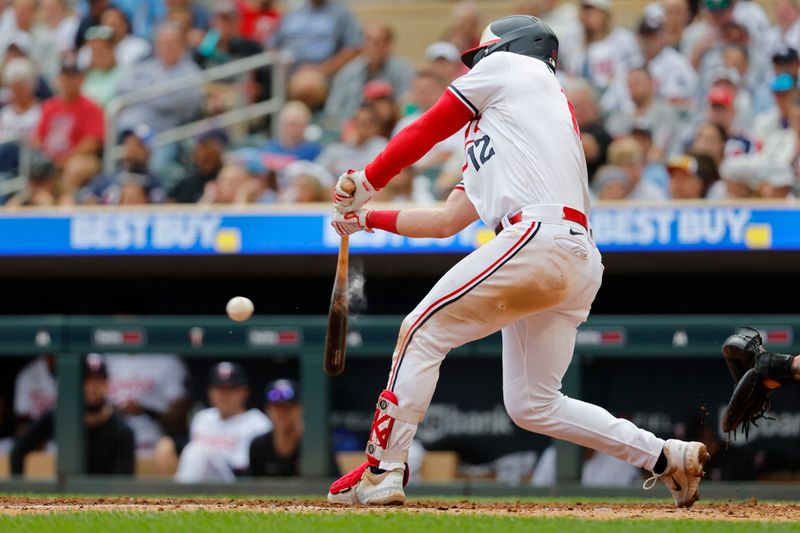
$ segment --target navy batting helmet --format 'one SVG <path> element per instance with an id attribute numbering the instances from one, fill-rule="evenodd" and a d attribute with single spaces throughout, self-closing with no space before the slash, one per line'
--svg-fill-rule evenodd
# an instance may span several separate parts
<path id="1" fill-rule="evenodd" d="M 467 67 L 472 68 L 483 58 L 496 51 L 506 51 L 539 59 L 545 62 L 551 70 L 555 73 L 558 57 L 559 42 L 556 35 L 548 25 L 536 17 L 523 15 L 514 15 L 498 19 L 489 24 L 484 31 L 478 46 L 467 51 L 462 54 L 462 60 Z"/>

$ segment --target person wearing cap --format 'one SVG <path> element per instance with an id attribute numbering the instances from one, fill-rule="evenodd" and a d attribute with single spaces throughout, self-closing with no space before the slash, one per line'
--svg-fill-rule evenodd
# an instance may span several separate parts
<path id="1" fill-rule="evenodd" d="M 100 169 L 99 155 L 102 148 L 105 133 L 103 111 L 97 104 L 80 93 L 84 78 L 83 73 L 74 61 L 68 60 L 63 63 L 58 80 L 58 95 L 44 102 L 42 106 L 42 116 L 33 139 L 33 145 L 54 161 L 62 171 L 61 180 L 64 191 L 62 201 L 73 202 L 73 194 L 87 183 Z"/>
<path id="2" fill-rule="evenodd" d="M 160 203 L 164 201 L 166 196 L 159 179 L 150 172 L 150 162 L 155 134 L 150 127 L 145 124 L 140 124 L 122 131 L 120 135 L 121 149 L 120 157 L 117 161 L 117 170 L 111 175 L 100 175 L 96 177 L 77 194 L 78 203 L 93 204 L 97 203 L 115 205 L 128 202 L 121 202 L 121 192 L 127 183 L 130 187 L 132 192 L 141 185 L 142 190 L 136 191 L 146 194 L 147 203 Z"/>
<path id="3" fill-rule="evenodd" d="M 91 57 L 82 87 L 82 93 L 97 103 L 104 107 L 114 98 L 118 81 L 122 73 L 121 69 L 117 67 L 114 49 L 114 32 L 109 26 L 93 26 L 87 30 L 85 37 L 88 48 L 91 52 Z"/>
<path id="4" fill-rule="evenodd" d="M 595 198 L 608 201 L 625 200 L 630 189 L 630 180 L 627 174 L 619 167 L 607 165 L 602 167 L 596 172 L 595 177 L 592 183 L 592 192 Z"/>
<path id="5" fill-rule="evenodd" d="M 461 54 L 457 47 L 452 42 L 443 41 L 439 41 L 431 44 L 427 49 L 425 55 L 426 62 L 425 68 L 430 70 L 449 83 L 465 73 L 467 70 L 460 58 Z"/>
<path id="6" fill-rule="evenodd" d="M 667 45 L 666 36 L 664 29 L 664 14 L 662 8 L 654 6 L 648 6 L 638 26 L 638 40 L 643 57 L 644 63 L 654 79 L 657 94 L 672 104 L 682 108 L 693 108 L 694 100 L 697 89 L 697 75 L 688 60 L 679 52 Z"/>
<path id="7" fill-rule="evenodd" d="M 709 31 L 696 45 L 693 51 L 693 65 L 699 65 L 704 54 L 719 44 L 719 35 L 725 33 L 725 27 L 734 23 L 744 27 L 751 40 L 751 51 L 755 54 L 762 54 L 766 49 L 764 45 L 771 26 L 769 19 L 764 10 L 757 2 L 745 0 L 703 0 L 703 4 L 708 15 L 706 19 L 710 26 Z"/>
<path id="8" fill-rule="evenodd" d="M 736 99 L 737 93 L 730 83 L 715 83 L 708 95 L 708 109 L 705 117 L 707 121 L 717 125 L 723 129 L 726 135 L 725 153 L 726 157 L 739 155 L 757 153 L 761 146 L 760 141 L 748 131 L 737 126 L 738 111 L 736 107 Z"/>
<path id="9" fill-rule="evenodd" d="M 249 456 L 250 454 L 249 475 L 256 476 L 300 476 L 299 454 L 304 425 L 298 383 L 289 379 L 280 379 L 267 384 L 264 396 L 264 409 L 273 425 L 272 430 L 253 439 L 250 445 Z"/>
<path id="10" fill-rule="evenodd" d="M 772 76 L 767 78 L 764 83 L 754 94 L 754 111 L 758 114 L 763 114 L 774 109 L 776 102 L 774 97 L 775 95 L 772 89 L 776 79 L 783 74 L 789 75 L 796 83 L 798 79 L 798 75 L 800 71 L 800 57 L 796 48 L 790 47 L 780 47 L 773 52 L 771 59 L 772 61 Z"/>
<path id="11" fill-rule="evenodd" d="M 195 141 L 191 156 L 191 162 L 188 175 L 176 183 L 169 195 L 170 199 L 178 203 L 195 203 L 199 201 L 203 194 L 206 184 L 216 179 L 223 165 L 223 156 L 229 141 L 227 133 L 220 129 L 213 129 L 199 136 Z"/>
<path id="12" fill-rule="evenodd" d="M 414 69 L 408 61 L 393 53 L 394 33 L 390 27 L 382 24 L 369 24 L 364 29 L 364 42 L 360 55 L 349 62 L 333 77 L 329 94 L 325 104 L 324 114 L 327 128 L 336 129 L 351 116 L 364 100 L 364 89 L 367 84 L 374 81 L 383 81 L 389 84 L 394 95 L 404 95 L 408 90 L 414 75 Z"/>
<path id="13" fill-rule="evenodd" d="M 620 83 L 624 83 L 624 73 L 634 66 L 641 64 L 641 54 L 634 34 L 626 28 L 613 26 L 610 0 L 583 0 L 581 4 L 580 19 L 584 34 L 583 43 L 573 54 L 564 57 L 564 69 L 571 75 L 585 78 L 599 91 L 601 105 L 604 111 L 611 111 L 618 108 L 621 103 L 613 91 L 608 91 L 613 85 L 615 79 L 622 79 Z"/>
<path id="14" fill-rule="evenodd" d="M 103 357 L 98 354 L 89 354 L 85 359 L 83 371 L 83 391 L 85 443 L 84 453 L 86 474 L 100 474 L 132 475 L 134 470 L 134 437 L 132 431 L 121 417 L 112 407 L 108 399 L 108 371 Z M 11 453 L 11 472 L 17 476 L 23 473 L 25 455 L 38 448 L 53 437 L 55 421 L 55 412 L 50 410 L 30 426 L 26 432 L 17 439 Z"/>
<path id="15" fill-rule="evenodd" d="M 212 366 L 209 374 L 208 395 L 211 407 L 200 411 L 191 419 L 190 440 L 181 453 L 175 480 L 181 483 L 194 483 L 207 481 L 234 482 L 237 475 L 246 475 L 249 465 L 249 451 L 252 440 L 257 436 L 270 431 L 273 425 L 264 413 L 257 409 L 246 409 L 250 391 L 245 370 L 238 364 L 225 361 Z"/>
<path id="16" fill-rule="evenodd" d="M 343 132 L 342 141 L 330 145 L 324 149 L 315 162 L 324 167 L 336 177 L 354 167 L 362 168 L 382 151 L 388 141 L 379 135 L 380 121 L 376 112 L 370 104 L 362 104 L 356 111 L 352 117 L 352 126 L 348 132 Z"/>
<path id="17" fill-rule="evenodd" d="M 789 74 L 783 73 L 777 75 L 773 80 L 770 86 L 774 101 L 774 105 L 766 111 L 755 117 L 754 132 L 757 138 L 761 139 L 765 139 L 771 135 L 775 131 L 786 129 L 790 127 L 790 114 L 793 100 L 797 92 L 796 79 Z"/>
<path id="18" fill-rule="evenodd" d="M 709 156 L 701 155 L 685 154 L 669 158 L 666 165 L 669 176 L 668 190 L 672 199 L 696 199 L 705 198 L 709 189 L 719 178 L 715 165 Z"/>

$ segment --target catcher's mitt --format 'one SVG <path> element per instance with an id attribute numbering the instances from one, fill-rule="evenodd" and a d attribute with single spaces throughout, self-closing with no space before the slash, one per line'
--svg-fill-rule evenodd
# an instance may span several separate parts
<path id="1" fill-rule="evenodd" d="M 722 351 L 731 373 L 736 383 L 733 394 L 723 415 L 723 430 L 733 434 L 740 425 L 746 439 L 749 434 L 750 425 L 757 426 L 758 419 L 765 418 L 769 407 L 769 395 L 781 385 L 792 381 L 791 368 L 793 356 L 768 352 L 763 348 L 761 338 L 757 331 L 751 328 L 742 328 L 739 333 L 728 338 L 723 345 Z"/>

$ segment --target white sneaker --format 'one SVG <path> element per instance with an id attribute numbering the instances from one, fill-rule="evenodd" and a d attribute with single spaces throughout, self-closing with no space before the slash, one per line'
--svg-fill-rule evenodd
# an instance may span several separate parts
<path id="1" fill-rule="evenodd" d="M 643 489 L 650 490 L 655 484 L 656 480 L 662 480 L 672 494 L 676 507 L 691 507 L 695 501 L 699 500 L 698 488 L 703 474 L 703 468 L 710 457 L 705 445 L 699 442 L 686 442 L 674 439 L 666 440 L 663 451 L 668 463 L 666 470 L 660 474 L 655 474 L 644 482 Z"/>
<path id="2" fill-rule="evenodd" d="M 404 473 L 403 469 L 386 471 L 379 474 L 373 474 L 369 468 L 359 467 L 332 486 L 328 494 L 328 501 L 335 504 L 352 505 L 402 505 L 406 501 L 403 487 L 404 481 Z M 360 478 L 356 482 L 354 476 L 358 470 L 362 470 Z M 349 475 L 351 482 L 345 482 Z"/>

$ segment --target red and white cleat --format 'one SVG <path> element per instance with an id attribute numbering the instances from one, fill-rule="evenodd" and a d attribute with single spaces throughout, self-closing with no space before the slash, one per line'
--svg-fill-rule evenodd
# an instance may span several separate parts
<path id="1" fill-rule="evenodd" d="M 385 471 L 379 474 L 374 474 L 369 468 L 369 464 L 365 462 L 361 465 L 332 484 L 328 494 L 328 501 L 335 504 L 350 505 L 401 505 L 405 503 L 404 484 L 405 471 L 401 470 Z"/>

